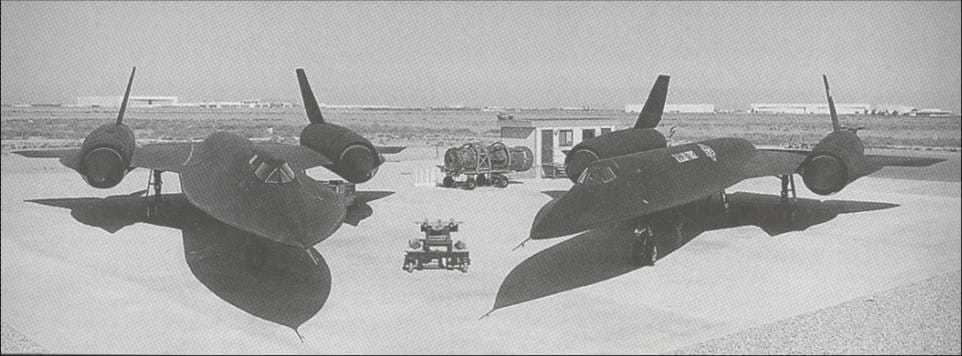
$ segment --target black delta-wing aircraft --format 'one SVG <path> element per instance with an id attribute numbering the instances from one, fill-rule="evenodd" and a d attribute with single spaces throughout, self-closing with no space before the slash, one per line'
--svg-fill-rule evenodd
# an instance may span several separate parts
<path id="1" fill-rule="evenodd" d="M 575 183 L 570 190 L 546 204 L 537 214 L 530 231 L 530 239 L 554 238 L 627 221 L 637 222 L 633 233 L 638 237 L 632 247 L 634 260 L 640 265 L 653 265 L 657 257 L 657 239 L 662 229 L 651 229 L 656 216 L 691 203 L 708 200 L 720 194 L 722 204 L 727 208 L 726 188 L 748 178 L 768 176 L 780 176 L 782 184 L 781 196 L 791 215 L 795 194 L 794 173 L 800 174 L 806 187 L 816 194 L 826 195 L 838 192 L 850 183 L 885 166 L 924 166 L 936 163 L 941 159 L 866 155 L 861 141 L 853 130 L 840 126 L 832 97 L 829 93 L 827 78 L 823 75 L 833 130 L 810 151 L 771 149 L 758 149 L 748 141 L 740 138 L 727 137 L 668 147 L 665 137 L 654 128 L 661 119 L 670 77 L 661 74 L 656 81 L 634 127 L 609 133 L 581 142 L 570 150 L 565 161 L 567 175 Z"/>
<path id="2" fill-rule="evenodd" d="M 89 185 L 98 188 L 109 188 L 118 185 L 129 171 L 138 167 L 152 170 L 150 185 L 155 189 L 148 212 L 157 208 L 161 197 L 161 172 L 179 173 L 181 188 L 189 203 L 222 222 L 272 241 L 297 248 L 308 249 L 331 235 L 345 222 L 356 225 L 353 208 L 367 206 L 363 204 L 372 197 L 354 191 L 353 185 L 371 180 L 384 160 L 380 150 L 365 138 L 346 128 L 325 121 L 302 68 L 296 70 L 305 109 L 310 122 L 301 132 L 300 145 L 253 142 L 230 132 L 214 132 L 201 142 L 162 143 L 137 146 L 133 132 L 123 121 L 136 68 L 131 73 L 116 122 L 102 125 L 87 136 L 79 149 L 28 151 L 14 152 L 29 157 L 59 157 L 61 163 L 79 173 Z M 322 165 L 349 182 L 319 182 L 308 176 L 304 170 Z M 385 147 L 386 152 L 395 153 L 404 147 Z"/>

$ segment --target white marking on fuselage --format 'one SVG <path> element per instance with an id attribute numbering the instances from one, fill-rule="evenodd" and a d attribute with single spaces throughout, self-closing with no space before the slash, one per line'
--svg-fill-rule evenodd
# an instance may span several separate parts
<path id="1" fill-rule="evenodd" d="M 195 146 L 193 142 L 191 142 L 190 145 L 190 149 L 188 157 L 185 160 L 182 164 L 184 166 L 186 166 L 191 159 L 195 148 Z"/>
<path id="2" fill-rule="evenodd" d="M 671 155 L 677 162 L 682 163 L 697 159 L 698 158 L 697 154 L 693 151 L 691 150 L 690 150 L 682 152 L 674 153 Z"/>

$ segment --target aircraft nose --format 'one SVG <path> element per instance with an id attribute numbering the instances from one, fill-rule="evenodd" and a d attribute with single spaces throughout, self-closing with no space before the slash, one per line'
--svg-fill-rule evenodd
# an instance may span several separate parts
<path id="1" fill-rule="evenodd" d="M 296 195 L 287 200 L 288 207 L 287 214 L 298 241 L 291 241 L 303 248 L 309 248 L 324 240 L 332 234 L 340 224 L 340 219 L 334 206 L 336 199 L 335 193 L 328 189 L 318 189 L 315 185 L 302 182 Z"/>
<path id="2" fill-rule="evenodd" d="M 564 196 L 552 200 L 542 207 L 536 216 L 531 229 L 529 238 L 534 239 L 545 239 L 558 237 L 572 234 L 586 230 L 587 226 L 583 223 L 584 217 L 584 211 L 580 210 L 578 205 L 569 192 Z"/>
<path id="3" fill-rule="evenodd" d="M 537 214 L 532 225 L 529 237 L 532 239 L 544 239 L 554 237 L 556 237 L 551 230 L 556 223 L 556 219 L 554 216 L 552 209 L 559 199 L 553 199 L 542 207 Z"/>

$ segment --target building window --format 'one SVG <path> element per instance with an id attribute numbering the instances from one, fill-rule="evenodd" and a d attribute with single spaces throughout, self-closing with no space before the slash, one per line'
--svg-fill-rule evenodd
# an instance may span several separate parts
<path id="1" fill-rule="evenodd" d="M 609 127 L 604 127 L 602 128 L 601 129 L 601 134 L 603 135 L 611 132 L 613 130 Z"/>
<path id="2" fill-rule="evenodd" d="M 595 137 L 595 129 L 583 129 L 582 132 L 582 141 L 590 139 Z"/>
<path id="3" fill-rule="evenodd" d="M 574 144 L 573 130 L 559 130 L 559 146 L 565 147 L 568 146 L 573 146 Z"/>

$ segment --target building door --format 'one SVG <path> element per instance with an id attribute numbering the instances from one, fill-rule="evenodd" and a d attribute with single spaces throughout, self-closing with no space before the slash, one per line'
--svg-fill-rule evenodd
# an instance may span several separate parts
<path id="1" fill-rule="evenodd" d="M 584 141 L 595 137 L 595 129 L 583 129 L 582 132 L 582 141 Z"/>
<path id="2" fill-rule="evenodd" d="M 541 130 L 541 163 L 549 163 L 549 164 L 554 162 L 553 157 L 554 148 L 553 137 L 553 130 Z"/>

